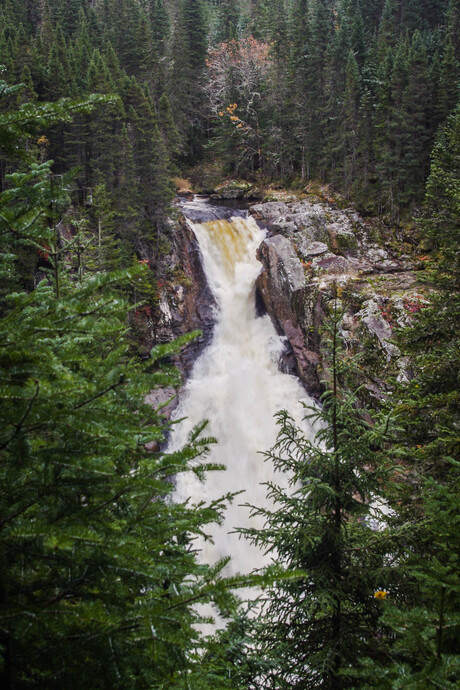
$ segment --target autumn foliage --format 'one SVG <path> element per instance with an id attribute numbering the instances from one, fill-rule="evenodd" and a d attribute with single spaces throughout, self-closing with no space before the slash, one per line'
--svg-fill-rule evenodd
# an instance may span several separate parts
<path id="1" fill-rule="evenodd" d="M 209 106 L 213 116 L 217 116 L 222 124 L 231 125 L 231 140 L 232 153 L 237 165 L 250 163 L 251 167 L 260 158 L 261 146 L 261 138 L 259 122 L 263 90 L 272 66 L 272 60 L 270 54 L 271 47 L 270 43 L 259 41 L 251 36 L 245 38 L 221 43 L 210 50 L 206 64 L 208 71 L 207 93 Z M 222 136 L 228 140 L 228 128 Z"/>

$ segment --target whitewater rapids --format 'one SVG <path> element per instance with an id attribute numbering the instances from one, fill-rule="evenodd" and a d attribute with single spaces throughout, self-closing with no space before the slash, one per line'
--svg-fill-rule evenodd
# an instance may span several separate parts
<path id="1" fill-rule="evenodd" d="M 272 464 L 260 453 L 274 446 L 278 430 L 274 417 L 277 410 L 286 409 L 313 440 L 314 432 L 303 420 L 305 413 L 302 403 L 313 404 L 295 377 L 279 372 L 278 363 L 284 347 L 283 338 L 277 334 L 268 315 L 258 317 L 255 306 L 255 284 L 262 267 L 256 256 L 257 249 L 264 237 L 264 233 L 251 216 L 230 218 L 199 223 L 188 221 L 199 243 L 204 271 L 216 301 L 216 323 L 211 343 L 198 359 L 174 415 L 174 419 L 186 418 L 175 426 L 169 446 L 172 451 L 184 445 L 192 427 L 206 418 L 209 422 L 205 433 L 218 439 L 207 460 L 225 465 L 226 470 L 209 472 L 203 483 L 191 473 L 178 475 L 174 501 L 191 499 L 192 503 L 209 502 L 229 492 L 242 491 L 226 509 L 223 524 L 210 526 L 208 530 L 213 542 L 203 540 L 197 544 L 202 562 L 211 564 L 226 556 L 231 557 L 224 574 L 248 573 L 269 564 L 269 558 L 247 540 L 234 533 L 236 527 L 263 527 L 262 519 L 250 518 L 250 510 L 242 504 L 269 507 L 264 483 L 273 481 L 282 486 L 288 486 L 288 477 L 275 472 Z"/>

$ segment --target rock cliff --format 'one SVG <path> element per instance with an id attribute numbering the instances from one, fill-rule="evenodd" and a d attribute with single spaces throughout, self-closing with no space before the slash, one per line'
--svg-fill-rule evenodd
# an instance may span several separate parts
<path id="1" fill-rule="evenodd" d="M 155 338 L 156 342 L 167 342 L 181 335 L 197 330 L 202 334 L 181 351 L 175 362 L 186 380 L 197 357 L 210 340 L 214 323 L 214 299 L 203 272 L 198 244 L 192 231 L 184 218 L 171 221 L 171 250 L 164 258 L 162 268 L 165 278 L 161 288 L 158 317 Z"/>
<path id="2" fill-rule="evenodd" d="M 416 269 L 420 265 L 405 237 L 375 221 L 364 220 L 352 209 L 340 210 L 330 205 L 303 200 L 287 203 L 274 201 L 252 205 L 249 212 L 267 229 L 267 236 L 260 246 L 258 256 L 264 267 L 258 280 L 258 289 L 265 306 L 279 332 L 286 336 L 291 346 L 298 374 L 308 391 L 315 396 L 320 396 L 324 353 L 322 346 L 322 325 L 333 300 L 333 293 L 337 292 L 345 310 L 341 333 L 350 349 L 363 352 L 363 384 L 370 396 L 381 397 L 385 391 L 389 376 L 406 376 L 406 362 L 392 341 L 394 330 L 403 325 L 421 308 L 426 300 L 422 286 L 418 284 Z"/>

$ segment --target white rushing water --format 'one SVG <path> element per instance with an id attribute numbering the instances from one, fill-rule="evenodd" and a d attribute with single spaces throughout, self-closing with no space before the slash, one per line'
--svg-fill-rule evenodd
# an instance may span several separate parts
<path id="1" fill-rule="evenodd" d="M 261 526 L 249 518 L 250 510 L 241 504 L 247 503 L 258 506 L 267 506 L 266 488 L 263 483 L 275 479 L 276 483 L 287 486 L 288 477 L 274 473 L 273 467 L 260 453 L 274 446 L 278 429 L 273 415 L 280 409 L 287 409 L 300 424 L 305 414 L 301 401 L 312 403 L 295 377 L 279 372 L 278 361 L 283 348 L 283 340 L 276 332 L 268 315 L 257 317 L 255 306 L 255 282 L 262 267 L 256 256 L 256 251 L 265 234 L 250 216 L 190 224 L 199 243 L 205 273 L 217 303 L 216 323 L 212 342 L 196 362 L 175 415 L 175 419 L 187 418 L 175 426 L 169 448 L 178 448 L 185 444 L 190 429 L 204 418 L 210 421 L 204 433 L 216 437 L 218 443 L 212 446 L 210 461 L 223 464 L 227 469 L 208 473 L 204 483 L 190 473 L 178 476 L 175 500 L 181 501 L 189 498 L 195 503 L 216 499 L 229 492 L 244 491 L 227 507 L 224 524 L 209 527 L 214 543 L 206 542 L 199 544 L 202 562 L 213 563 L 225 556 L 232 556 L 226 574 L 247 573 L 268 563 L 268 558 L 250 543 L 232 532 L 236 527 Z M 315 433 L 306 429 L 312 439 Z"/>

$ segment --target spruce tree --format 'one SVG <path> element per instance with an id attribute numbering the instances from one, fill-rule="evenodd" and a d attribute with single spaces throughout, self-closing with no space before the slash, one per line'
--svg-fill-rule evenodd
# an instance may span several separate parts
<path id="1" fill-rule="evenodd" d="M 23 86 L 18 96 L 18 104 L 19 106 L 24 103 L 32 103 L 37 100 L 37 95 L 35 91 L 31 74 L 29 67 L 25 65 L 22 72 L 20 82 Z"/>
<path id="2" fill-rule="evenodd" d="M 77 238 L 65 242 L 59 230 L 67 208 L 67 179 L 61 187 L 51 172 L 50 163 L 33 164 L 26 173 L 17 172 L 6 179 L 7 188 L 0 195 L 0 231 L 3 237 L 0 264 L 2 318 L 0 322 L 0 364 L 2 383 L 0 401 L 0 678 L 6 690 L 32 687 L 63 688 L 130 688 L 178 686 L 188 674 L 190 652 L 196 640 L 194 601 L 218 599 L 223 606 L 232 606 L 218 574 L 222 564 L 212 568 L 196 565 L 193 538 L 220 513 L 222 502 L 197 508 L 171 502 L 172 475 L 188 470 L 189 461 L 199 461 L 193 471 L 203 473 L 199 458 L 208 441 L 198 439 L 196 429 L 187 448 L 170 456 L 159 450 L 169 426 L 160 411 L 143 402 L 153 388 L 178 384 L 178 374 L 160 363 L 176 352 L 178 344 L 164 345 L 142 363 L 131 356 L 126 334 L 129 305 L 119 292 L 125 282 L 137 280 L 148 270 L 145 266 L 111 274 L 69 270 L 70 258 L 77 250 Z M 17 136 L 92 106 L 89 100 L 83 104 L 24 105 L 15 113 L 0 114 L 0 148 L 19 145 Z M 32 258 L 27 266 L 18 260 L 25 247 Z M 2 94 L 15 92 L 3 85 Z"/>
<path id="3" fill-rule="evenodd" d="M 104 46 L 103 51 L 108 70 L 112 81 L 118 93 L 121 87 L 121 85 L 126 74 L 121 67 L 118 57 L 111 42 L 107 40 Z"/>
<path id="4" fill-rule="evenodd" d="M 391 103 L 389 117 L 389 146 L 388 167 L 384 174 L 384 183 L 388 190 L 388 204 L 391 216 L 394 218 L 399 216 L 399 210 L 403 202 L 403 190 L 406 179 L 403 169 L 403 161 L 409 128 L 405 126 L 405 106 L 408 102 L 404 100 L 404 95 L 407 84 L 408 74 L 407 56 L 408 48 L 406 40 L 400 40 L 394 59 L 392 72 L 390 80 Z"/>
<path id="5" fill-rule="evenodd" d="M 42 7 L 42 16 L 40 26 L 40 36 L 44 52 L 44 56 L 48 59 L 49 52 L 53 43 L 54 35 L 54 26 L 49 0 L 44 0 Z"/>
<path id="6" fill-rule="evenodd" d="M 206 13 L 202 0 L 182 0 L 179 6 L 173 31 L 173 39 L 171 45 L 171 52 L 172 68 L 170 72 L 168 93 L 175 117 L 181 131 L 186 134 L 188 142 L 188 153 L 191 160 L 199 159 L 202 151 L 202 123 L 204 119 L 204 105 L 203 82 L 208 39 L 208 30 Z"/>
<path id="7" fill-rule="evenodd" d="M 91 58 L 92 48 L 91 41 L 88 30 L 88 26 L 85 14 L 82 11 L 79 15 L 79 20 L 74 47 L 75 78 L 80 94 L 85 92 L 86 88 L 86 76 L 88 71 Z"/>
<path id="8" fill-rule="evenodd" d="M 347 62 L 346 71 L 346 79 L 345 90 L 343 96 L 343 110 L 342 133 L 344 146 L 343 165 L 343 188 L 349 196 L 351 187 L 357 176 L 357 161 L 359 141 L 359 127 L 360 85 L 360 79 L 359 68 L 353 51 L 350 51 Z"/>
<path id="9" fill-rule="evenodd" d="M 151 140 L 153 157 L 150 177 L 152 186 L 149 213 L 149 220 L 153 221 L 153 225 L 155 234 L 155 257 L 157 260 L 160 253 L 161 241 L 162 236 L 166 233 L 168 226 L 168 217 L 170 210 L 174 192 L 171 180 L 171 174 L 169 164 L 169 159 L 163 137 L 157 126 L 153 131 Z"/>
<path id="10" fill-rule="evenodd" d="M 441 123 L 455 110 L 460 95 L 459 88 L 459 67 L 458 62 L 455 57 L 454 46 L 450 40 L 447 44 L 443 60 L 441 65 L 440 78 L 437 107 L 437 114 Z"/>
<path id="11" fill-rule="evenodd" d="M 206 596 L 198 569 L 194 583 L 190 577 L 195 567 L 189 534 L 212 515 L 171 503 L 167 498 L 174 487 L 167 477 L 186 468 L 187 459 L 197 455 L 199 446 L 171 457 L 145 451 L 145 444 L 164 440 L 160 413 L 142 402 L 151 388 L 177 382 L 172 372 L 151 373 L 154 359 L 173 353 L 174 346 L 159 351 L 142 367 L 129 359 L 124 333 L 128 306 L 113 289 L 132 276 L 117 274 L 86 277 L 77 285 L 66 277 L 55 240 L 54 229 L 43 225 L 52 191 L 48 188 L 49 169 L 46 165 L 11 179 L 21 196 L 21 207 L 11 208 L 17 197 L 5 191 L 0 199 L 3 232 L 15 232 L 21 243 L 31 242 L 50 264 L 50 283 L 45 278 L 31 294 L 20 292 L 3 298 L 6 307 L 1 324 L 1 369 L 4 382 L 0 420 L 2 530 L 0 544 L 1 574 L 0 637 L 3 660 L 3 687 L 12 688 L 45 685 L 49 687 L 150 687 L 186 670 L 185 651 L 195 637 L 190 626 L 195 615 L 184 602 Z M 12 259 L 11 253 L 2 256 L 4 269 Z M 40 217 L 31 226 L 30 217 Z"/>
<path id="12" fill-rule="evenodd" d="M 426 51 L 421 34 L 417 30 L 413 36 L 408 56 L 407 67 L 407 85 L 403 96 L 402 107 L 403 120 L 400 122 L 403 145 L 403 155 L 400 168 L 401 186 L 400 200 L 403 205 L 422 199 L 424 186 L 428 172 L 429 156 L 432 144 L 432 130 L 429 115 L 431 110 L 430 91 L 427 56 Z"/>
<path id="13" fill-rule="evenodd" d="M 169 100 L 166 91 L 161 96 L 158 103 L 158 124 L 164 138 L 168 153 L 172 161 L 176 160 L 180 153 L 182 148 L 182 143 L 181 138 L 175 124 Z"/>
<path id="14" fill-rule="evenodd" d="M 98 184 L 95 185 L 92 192 L 91 215 L 94 220 L 92 231 L 93 265 L 88 267 L 102 271 L 113 271 L 122 268 L 122 258 L 121 254 L 120 241 L 116 234 L 115 229 L 116 212 L 113 201 L 107 191 L 105 183 L 101 180 Z M 85 265 L 89 266 L 87 258 L 85 255 Z"/>
<path id="15" fill-rule="evenodd" d="M 153 37 L 155 42 L 157 53 L 161 58 L 165 55 L 167 47 L 167 42 L 170 32 L 170 22 L 169 17 L 164 0 L 149 0 L 149 15 Z"/>
<path id="16" fill-rule="evenodd" d="M 97 177 L 99 172 L 104 174 L 109 192 L 115 188 L 117 176 L 116 161 L 118 153 L 117 140 L 121 134 L 125 113 L 122 102 L 118 99 L 112 100 L 97 111 L 89 122 L 89 136 L 87 141 L 89 170 L 88 174 L 90 186 Z M 107 94 L 114 94 L 114 86 L 104 58 L 99 51 L 95 50 L 92 57 L 87 76 L 87 90 L 94 93 Z"/>
<path id="17" fill-rule="evenodd" d="M 75 95 L 71 81 L 71 71 L 69 61 L 69 55 L 64 34 L 59 26 L 56 30 L 49 56 L 47 69 L 48 85 L 49 90 L 48 95 L 49 100 L 54 100 L 60 97 Z"/>
<path id="18" fill-rule="evenodd" d="M 315 176 L 321 174 L 324 178 L 326 173 L 322 155 L 324 149 L 325 123 L 327 116 L 327 63 L 330 44 L 332 37 L 332 16 L 329 5 L 325 0 L 318 0 L 313 5 L 312 10 L 310 36 L 310 42 L 308 52 L 308 59 L 307 112 L 311 114 L 308 130 L 308 143 L 309 159 L 314 167 L 312 172 Z"/>
<path id="19" fill-rule="evenodd" d="M 364 685 L 383 689 L 440 687 L 455 688 L 458 684 L 460 663 L 458 651 L 460 590 L 459 567 L 459 477 L 460 457 L 459 434 L 459 394 L 460 368 L 458 323 L 460 318 L 459 279 L 460 274 L 458 221 L 460 206 L 460 112 L 459 108 L 441 131 L 433 151 L 431 169 L 427 184 L 425 212 L 421 224 L 423 233 L 435 248 L 431 264 L 424 271 L 424 279 L 433 290 L 428 296 L 429 301 L 411 305 L 412 321 L 398 336 L 397 342 L 404 354 L 411 357 L 412 379 L 396 391 L 398 422 L 403 432 L 396 448 L 403 468 L 399 481 L 389 485 L 387 494 L 395 509 L 395 527 L 401 532 L 400 566 L 404 575 L 398 587 L 402 595 L 398 602 L 385 601 L 383 619 L 393 643 L 386 658 L 363 662 L 359 682 Z"/>
<path id="20" fill-rule="evenodd" d="M 397 39 L 397 29 L 396 6 L 395 0 L 385 0 L 382 12 L 381 20 L 379 26 L 379 41 L 386 46 L 394 46 Z"/>
<path id="21" fill-rule="evenodd" d="M 293 105 L 292 109 L 294 122 L 292 126 L 291 131 L 295 138 L 297 149 L 300 154 L 300 179 L 309 181 L 310 173 L 310 157 L 307 145 L 309 132 L 311 125 L 313 112 L 308 108 L 308 95 L 307 91 L 309 74 L 308 55 L 309 36 L 308 5 L 308 0 L 297 0 L 293 3 L 290 20 L 290 37 L 291 53 L 289 59 L 289 83 Z"/>
<path id="22" fill-rule="evenodd" d="M 449 0 L 447 15 L 447 24 L 446 29 L 447 39 L 453 43 L 456 58 L 460 61 L 460 5 L 459 0 Z"/>
<path id="23" fill-rule="evenodd" d="M 252 541 L 273 555 L 274 560 L 285 568 L 284 575 L 276 571 L 271 573 L 275 580 L 260 597 L 260 610 L 254 623 L 251 637 L 255 656 L 265 660 L 257 669 L 258 678 L 253 680 L 255 687 L 274 688 L 326 688 L 334 690 L 353 686 L 346 675 L 364 655 L 377 659 L 386 652 L 385 632 L 380 620 L 381 608 L 379 597 L 384 595 L 395 576 L 387 558 L 393 539 L 382 513 L 382 493 L 392 468 L 381 451 L 388 440 L 388 419 L 365 409 L 359 404 L 357 389 L 346 390 L 345 381 L 355 365 L 353 358 L 342 349 L 339 333 L 342 316 L 335 302 L 325 341 L 330 363 L 328 388 L 322 397 L 322 407 L 308 409 L 307 417 L 316 426 L 316 437 L 313 443 L 284 411 L 278 415 L 280 430 L 276 446 L 265 455 L 277 469 L 290 475 L 291 488 L 287 492 L 272 482 L 268 486 L 268 494 L 275 503 L 274 510 L 254 508 L 254 513 L 265 517 L 266 527 L 259 531 L 247 530 L 247 534 Z M 380 523 L 376 532 L 375 521 Z"/>
<path id="24" fill-rule="evenodd" d="M 216 43 L 224 42 L 238 39 L 240 13 L 239 2 L 234 0 L 221 0 L 218 11 L 217 24 L 215 37 Z"/>
<path id="25" fill-rule="evenodd" d="M 287 177 L 288 173 L 292 174 L 291 127 L 293 123 L 291 115 L 292 106 L 287 67 L 287 58 L 289 50 L 288 37 L 288 29 L 284 4 L 283 0 L 274 0 L 271 4 L 270 25 L 268 38 L 270 46 L 270 54 L 273 64 L 270 75 L 272 82 L 271 94 L 267 101 L 267 107 L 270 113 L 269 118 L 270 125 L 267 130 L 264 155 L 268 170 L 277 177 Z"/>

